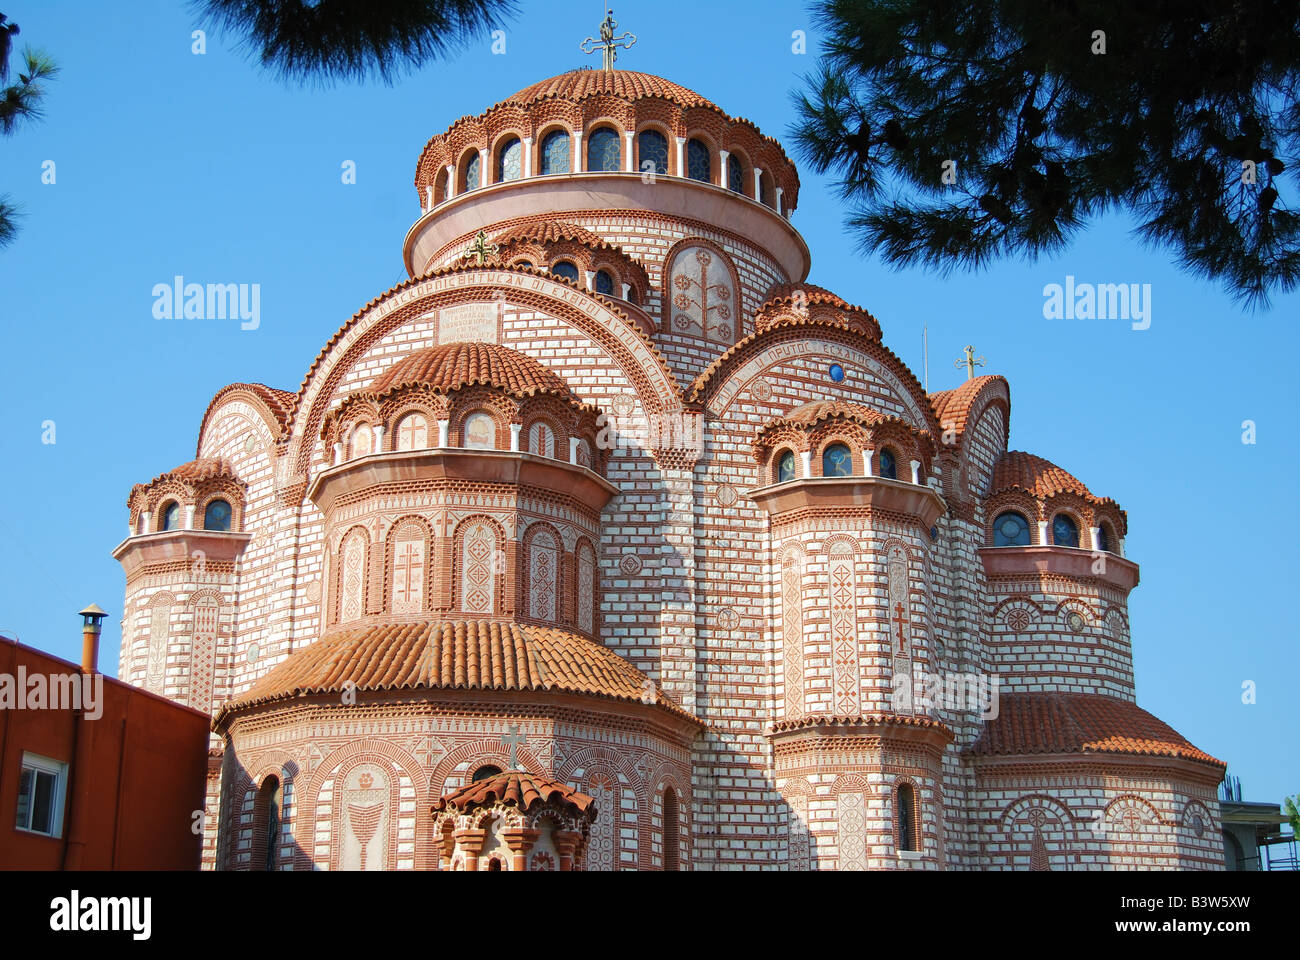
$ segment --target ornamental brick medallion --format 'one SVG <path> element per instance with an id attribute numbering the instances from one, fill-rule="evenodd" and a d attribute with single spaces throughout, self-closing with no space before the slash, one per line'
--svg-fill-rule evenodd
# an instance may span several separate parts
<path id="1" fill-rule="evenodd" d="M 254 643 L 248 647 L 246 658 L 250 665 L 257 663 L 260 653 L 258 644 Z"/>
<path id="2" fill-rule="evenodd" d="M 641 559 L 635 554 L 628 553 L 624 555 L 619 562 L 619 568 L 622 573 L 628 576 L 637 576 L 642 570 L 643 565 Z"/>
<path id="3" fill-rule="evenodd" d="M 1019 633 L 1026 631 L 1030 627 L 1031 619 L 1029 614 L 1025 609 L 1017 608 L 1012 610 L 1005 616 L 1005 622 L 1008 628 L 1014 632 Z"/>
<path id="4" fill-rule="evenodd" d="M 741 616 L 734 608 L 728 607 L 723 607 L 716 615 L 714 621 L 716 627 L 721 630 L 728 631 L 735 630 L 741 624 Z"/>
<path id="5" fill-rule="evenodd" d="M 751 395 L 756 401 L 764 403 L 771 399 L 773 392 L 770 382 L 765 378 L 759 378 L 751 385 Z"/>
<path id="6" fill-rule="evenodd" d="M 714 495 L 715 501 L 724 508 L 728 508 L 736 504 L 739 498 L 739 493 L 735 486 L 729 483 L 721 483 L 716 487 Z"/>
<path id="7" fill-rule="evenodd" d="M 251 432 L 244 437 L 243 450 L 246 455 L 252 455 L 256 447 L 256 440 Z"/>
<path id="8" fill-rule="evenodd" d="M 308 602 L 313 603 L 318 603 L 321 598 L 321 584 L 319 580 L 312 580 L 307 585 L 305 589 L 305 596 Z"/>
<path id="9" fill-rule="evenodd" d="M 1086 621 L 1082 614 L 1074 610 L 1070 610 L 1066 616 L 1066 624 L 1071 631 L 1077 633 L 1082 631 L 1086 625 Z"/>
<path id="10" fill-rule="evenodd" d="M 618 394 L 613 397 L 610 402 L 610 409 L 617 417 L 627 417 L 631 415 L 635 406 L 635 400 L 633 396 L 628 394 Z"/>

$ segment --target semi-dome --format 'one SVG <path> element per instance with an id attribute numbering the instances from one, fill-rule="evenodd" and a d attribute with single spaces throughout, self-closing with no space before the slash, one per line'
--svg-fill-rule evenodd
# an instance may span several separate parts
<path id="1" fill-rule="evenodd" d="M 501 345 L 479 342 L 457 342 L 419 350 L 397 362 L 369 385 L 367 392 L 379 396 L 406 386 L 427 386 L 439 392 L 451 392 L 470 385 L 487 385 L 499 388 L 517 397 L 546 393 L 571 398 L 570 392 L 562 379 L 533 358 Z"/>
<path id="2" fill-rule="evenodd" d="M 621 70 L 608 71 L 590 68 L 579 68 L 535 83 L 502 101 L 500 105 L 528 106 L 550 99 L 577 101 L 597 96 L 611 96 L 632 101 L 652 97 L 670 100 L 684 107 L 709 107 L 717 109 L 715 104 L 684 86 L 652 74 Z"/>
<path id="3" fill-rule="evenodd" d="M 1036 498 L 1045 500 L 1063 493 L 1072 494 L 1092 503 L 1114 503 L 1114 501 L 1097 497 L 1080 481 L 1071 474 L 1048 460 L 1022 451 L 1008 451 L 999 460 L 995 468 L 989 496 L 1010 490 L 1021 490 Z"/>

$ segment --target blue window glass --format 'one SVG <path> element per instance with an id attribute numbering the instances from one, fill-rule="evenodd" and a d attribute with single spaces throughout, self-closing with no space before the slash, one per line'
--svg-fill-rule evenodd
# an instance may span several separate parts
<path id="1" fill-rule="evenodd" d="M 692 179 L 704 182 L 712 182 L 710 150 L 705 143 L 697 139 L 691 139 L 687 146 L 687 158 L 688 176 Z"/>
<path id="2" fill-rule="evenodd" d="M 1014 511 L 1010 511 L 1001 514 L 995 519 L 993 527 L 994 545 L 998 547 L 1009 546 L 1026 546 L 1030 544 L 1030 530 L 1028 522 L 1024 516 Z"/>
<path id="3" fill-rule="evenodd" d="M 497 171 L 497 182 L 504 182 L 520 178 L 522 174 L 522 142 L 517 138 L 512 138 L 499 149 Z"/>
<path id="4" fill-rule="evenodd" d="M 760 184 L 760 200 L 764 205 L 773 206 L 773 195 L 769 175 L 765 174 L 761 177 Z"/>
<path id="5" fill-rule="evenodd" d="M 588 140 L 587 153 L 587 170 L 593 172 L 615 172 L 619 170 L 620 152 L 620 138 L 618 133 L 611 128 L 603 127 L 592 132 Z"/>
<path id="6" fill-rule="evenodd" d="M 573 263 L 566 261 L 561 261 L 552 266 L 551 272 L 554 276 L 577 283 L 579 275 L 578 269 Z"/>
<path id="7" fill-rule="evenodd" d="M 1105 524 L 1097 526 L 1097 542 L 1094 549 L 1103 552 L 1111 552 L 1109 537 Z"/>
<path id="8" fill-rule="evenodd" d="M 1065 514 L 1059 514 L 1053 519 L 1052 528 L 1053 544 L 1062 546 L 1079 547 L 1079 528 L 1072 518 Z"/>
<path id="9" fill-rule="evenodd" d="M 897 480 L 897 470 L 896 457 L 892 450 L 885 448 L 880 452 L 880 477 Z"/>
<path id="10" fill-rule="evenodd" d="M 743 166 L 738 157 L 732 155 L 728 157 L 728 183 L 729 189 L 735 192 L 743 194 L 745 192 L 743 180 L 744 176 Z"/>
<path id="11" fill-rule="evenodd" d="M 160 529 L 164 531 L 179 529 L 180 521 L 180 507 L 178 503 L 172 502 L 164 508 L 162 516 Z"/>
<path id="12" fill-rule="evenodd" d="M 467 191 L 479 188 L 481 184 L 480 163 L 480 156 L 476 153 L 471 155 L 466 164 L 464 170 L 464 175 L 462 185 L 462 191 Z"/>
<path id="13" fill-rule="evenodd" d="M 572 151 L 570 137 L 566 130 L 556 130 L 546 135 L 541 144 L 541 171 L 542 175 L 570 173 L 572 164 Z"/>
<path id="14" fill-rule="evenodd" d="M 231 508 L 229 502 L 222 500 L 214 500 L 207 504 L 204 514 L 204 529 L 214 531 L 229 532 L 231 528 Z"/>
<path id="15" fill-rule="evenodd" d="M 824 449 L 822 461 L 822 475 L 828 477 L 847 477 L 852 475 L 852 456 L 848 447 L 843 444 L 834 444 Z"/>
<path id="16" fill-rule="evenodd" d="M 796 478 L 796 464 L 794 452 L 786 450 L 781 456 L 778 463 L 778 471 L 777 482 L 781 483 L 791 481 Z"/>
<path id="17" fill-rule="evenodd" d="M 638 136 L 639 152 L 639 172 L 644 173 L 650 173 L 658 175 L 668 175 L 669 169 L 668 140 L 662 133 L 654 130 L 645 130 Z"/>
<path id="18" fill-rule="evenodd" d="M 611 275 L 605 270 L 600 270 L 596 272 L 595 281 L 595 292 L 610 296 L 615 296 L 614 285 L 614 281 Z"/>

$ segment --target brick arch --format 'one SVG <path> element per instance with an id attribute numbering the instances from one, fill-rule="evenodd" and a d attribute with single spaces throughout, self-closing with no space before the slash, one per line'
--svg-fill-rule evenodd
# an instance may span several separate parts
<path id="1" fill-rule="evenodd" d="M 607 776 L 616 787 L 612 810 L 597 810 L 597 815 L 609 817 L 612 825 L 613 859 L 612 870 L 620 869 L 621 832 L 628 826 L 622 810 L 622 786 L 630 789 L 635 797 L 636 855 L 638 864 L 649 860 L 650 808 L 650 797 L 640 774 L 630 758 L 604 745 L 591 745 L 580 749 L 566 757 L 554 776 L 587 793 L 594 776 Z M 583 776 L 580 781 L 575 774 L 578 768 L 583 768 Z"/>
<path id="2" fill-rule="evenodd" d="M 496 292 L 506 288 L 508 300 L 523 307 L 540 310 L 574 327 L 606 352 L 611 362 L 622 371 L 647 413 L 659 413 L 680 405 L 681 392 L 665 360 L 646 334 L 603 298 L 580 292 L 575 297 L 570 286 L 539 278 L 529 271 L 513 272 L 497 268 L 453 268 L 400 284 L 373 301 L 346 322 L 316 357 L 296 397 L 293 459 L 296 475 L 304 477 L 315 454 L 315 438 L 332 399 L 346 374 L 388 333 L 441 306 L 478 300 L 496 300 Z M 499 282 L 502 275 L 543 285 L 540 290 L 528 289 Z M 645 353 L 644 361 L 616 330 L 629 328 L 637 349 Z M 543 291 L 550 282 L 565 300 Z M 449 287 L 448 280 L 466 280 L 463 286 Z"/>
<path id="3" fill-rule="evenodd" d="M 923 808 L 927 802 L 923 785 L 910 775 L 899 775 L 892 780 L 888 796 L 888 806 L 891 829 L 895 851 L 901 850 L 901 835 L 899 829 L 899 812 L 897 808 L 897 799 L 899 795 L 899 788 L 906 785 L 911 787 L 914 799 L 912 823 L 917 851 L 924 856 L 926 847 L 924 825 Z M 931 796 L 928 802 L 935 802 Z"/>
<path id="4" fill-rule="evenodd" d="M 240 384 L 230 385 L 217 392 L 209 404 L 201 421 L 196 448 L 196 457 L 201 457 L 210 422 L 215 424 L 217 415 L 228 405 L 244 402 L 261 419 L 272 443 L 278 441 L 284 434 L 289 422 L 288 410 L 273 408 L 267 397 L 274 399 L 282 393 L 258 384 Z"/>
<path id="5" fill-rule="evenodd" d="M 841 774 L 836 779 L 831 788 L 831 795 L 836 796 L 842 793 L 857 792 L 869 797 L 875 792 L 866 778 L 859 774 Z"/>
<path id="6" fill-rule="evenodd" d="M 1038 523 L 1043 519 L 1041 505 L 1035 498 L 1025 492 L 1014 490 L 1009 490 L 992 496 L 984 505 L 984 545 L 992 546 L 994 542 L 994 524 L 1002 514 L 1011 511 L 1021 514 L 1029 524 L 1030 545 L 1040 545 Z"/>
<path id="7" fill-rule="evenodd" d="M 509 749 L 503 745 L 500 737 L 485 736 L 462 744 L 441 757 L 428 775 L 426 792 L 430 802 L 448 792 L 447 783 L 453 773 L 462 765 L 466 765 L 469 773 L 485 764 L 492 764 L 504 770 L 509 769 Z M 519 763 L 526 770 L 544 773 L 548 768 L 526 742 L 516 746 L 516 756 Z"/>
<path id="8" fill-rule="evenodd" d="M 661 263 L 659 291 L 661 304 L 660 331 L 665 334 L 674 334 L 673 319 L 673 267 L 679 255 L 690 248 L 699 247 L 708 251 L 725 265 L 731 286 L 730 313 L 729 325 L 731 329 L 730 343 L 734 344 L 742 338 L 741 329 L 745 321 L 743 305 L 741 300 L 743 291 L 735 265 L 732 259 L 720 245 L 713 241 L 699 236 L 688 236 L 674 243 L 664 256 Z M 710 339 L 705 331 L 700 335 L 706 340 Z"/>

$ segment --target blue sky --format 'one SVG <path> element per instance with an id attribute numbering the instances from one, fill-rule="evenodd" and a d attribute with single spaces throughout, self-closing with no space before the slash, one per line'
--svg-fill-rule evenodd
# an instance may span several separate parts
<path id="1" fill-rule="evenodd" d="M 3 143 L 0 188 L 26 212 L 19 241 L 1 253 L 0 465 L 0 631 L 69 659 L 80 659 L 79 608 L 92 601 L 107 609 L 103 666 L 115 672 L 124 576 L 109 552 L 125 536 L 129 488 L 193 457 L 199 421 L 213 393 L 229 382 L 258 381 L 293 391 L 326 339 L 361 305 L 404 277 L 400 241 L 420 210 L 412 182 L 416 158 L 429 136 L 540 79 L 592 62 L 577 46 L 600 25 L 601 3 L 531 3 L 508 29 L 505 55 L 492 55 L 489 41 L 395 83 L 300 89 L 272 78 L 216 34 L 201 57 L 190 52 L 195 22 L 182 2 L 103 3 L 8 0 L 2 10 L 22 27 L 21 41 L 45 48 L 63 68 L 50 90 L 46 119 Z M 1300 790 L 1300 740 L 1288 702 L 1296 693 L 1295 552 L 1276 515 L 1296 492 L 1298 440 L 1287 411 L 1297 409 L 1300 294 L 1276 297 L 1270 309 L 1246 314 L 1216 285 L 1179 272 L 1169 251 L 1140 246 L 1119 215 L 1097 222 L 1063 255 L 1031 264 L 1003 262 L 980 274 L 897 271 L 857 255 L 833 190 L 805 169 L 796 223 L 814 252 L 810 280 L 870 309 L 881 321 L 887 344 L 922 375 L 922 325 L 929 328 L 931 390 L 956 386 L 964 375 L 952 365 L 968 341 L 1012 384 L 1012 446 L 1053 460 L 1129 512 L 1128 554 L 1142 565 L 1131 608 L 1139 702 L 1240 775 L 1248 799 L 1275 801 Z M 620 0 L 616 15 L 639 39 L 618 65 L 670 77 L 789 143 L 790 91 L 814 64 L 818 35 L 800 4 Z M 261 284 L 261 326 L 244 332 L 237 321 L 155 320 L 151 289 L 179 274 L 193 281 Z M 1085 282 L 1151 284 L 1152 323 L 1141 332 L 1120 320 L 1044 320 L 1043 287 L 1069 275 Z M 792 31 L 808 30 L 808 55 L 792 54 Z M 341 184 L 341 165 L 356 162 L 357 184 Z M 1257 444 L 1241 443 L 1246 418 L 1257 423 Z M 1241 703 L 1245 681 L 1257 684 L 1256 704 Z M 40 182 L 46 160 L 55 161 L 56 183 Z M 41 443 L 46 420 L 55 421 L 56 443 Z"/>

